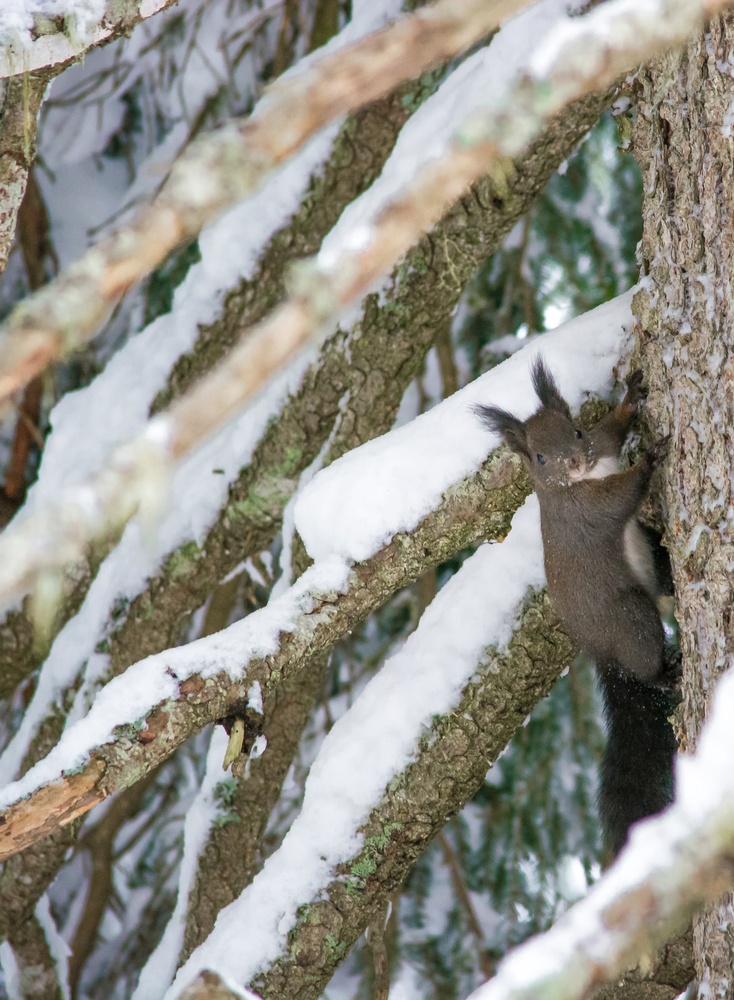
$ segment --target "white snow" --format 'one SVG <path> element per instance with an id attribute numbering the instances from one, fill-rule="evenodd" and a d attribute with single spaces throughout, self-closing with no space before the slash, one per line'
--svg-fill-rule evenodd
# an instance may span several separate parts
<path id="1" fill-rule="evenodd" d="M 262 715 L 263 711 L 263 703 L 261 686 L 258 681 L 254 681 L 248 690 L 248 699 L 247 706 Z"/>
<path id="2" fill-rule="evenodd" d="M 630 326 L 632 290 L 541 337 L 460 391 L 409 423 L 348 453 L 316 476 L 303 490 L 295 505 L 295 524 L 312 558 L 320 559 L 334 553 L 354 561 L 364 560 L 383 547 L 398 532 L 412 530 L 437 505 L 448 486 L 473 473 L 485 459 L 490 446 L 499 444 L 482 426 L 471 408 L 479 401 L 504 407 L 523 420 L 539 406 L 530 387 L 530 364 L 539 352 L 544 356 L 570 406 L 576 410 L 589 393 L 608 394 L 612 380 L 612 370 L 620 355 L 626 329 Z"/>
<path id="3" fill-rule="evenodd" d="M 52 915 L 48 896 L 44 894 L 37 902 L 34 912 L 39 924 L 42 929 L 51 955 L 56 966 L 58 980 L 63 1000 L 70 1000 L 70 992 L 68 982 L 68 959 L 71 954 L 71 949 L 58 930 Z"/>
<path id="4" fill-rule="evenodd" d="M 701 5 L 685 0 L 615 0 L 614 4 L 603 4 L 587 13 L 583 18 L 568 19 L 565 23 L 559 22 L 532 55 L 531 69 L 539 78 L 558 73 L 558 63 L 562 63 L 565 74 L 572 78 L 575 66 L 588 70 L 589 51 L 598 49 L 599 40 L 603 38 L 609 49 L 637 51 L 640 39 L 649 34 L 649 29 L 654 26 L 654 36 L 660 39 L 661 44 L 675 44 L 703 23 Z"/>
<path id="5" fill-rule="evenodd" d="M 146 716 L 153 706 L 177 696 L 179 682 L 194 674 L 206 678 L 221 670 L 227 670 L 233 678 L 240 675 L 244 665 L 252 658 L 275 654 L 278 650 L 280 633 L 292 631 L 299 616 L 313 612 L 315 595 L 338 593 L 346 586 L 349 570 L 341 559 L 327 559 L 310 568 L 286 594 L 248 617 L 213 635 L 141 660 L 108 684 L 97 694 L 87 715 L 68 728 L 55 748 L 20 779 L 0 790 L 0 810 L 40 786 L 57 779 L 61 773 L 73 770 L 84 764 L 91 748 L 114 740 L 113 731 L 116 726 L 135 723 Z"/>
<path id="6" fill-rule="evenodd" d="M 2 0 L 0 11 L 0 79 L 22 72 L 26 72 L 73 57 L 89 46 L 109 36 L 111 28 L 101 28 L 100 22 L 105 12 L 106 0 Z M 33 29 L 49 32 L 50 18 L 65 18 L 64 30 L 44 33 L 34 40 Z"/>
<path id="7" fill-rule="evenodd" d="M 24 992 L 21 987 L 20 977 L 20 973 L 13 949 L 7 940 L 0 942 L 0 968 L 2 972 L 3 982 L 7 992 L 8 1000 L 24 1000 Z"/>
<path id="8" fill-rule="evenodd" d="M 34 26 L 34 19 L 38 18 L 44 21 L 54 18 L 64 18 L 67 32 L 72 38 L 76 37 L 83 41 L 87 39 L 92 28 L 97 26 L 105 11 L 105 0 L 4 0 L 0 12 L 0 48 L 19 43 L 24 46 L 28 46 L 32 43 L 31 32 Z"/>
<path id="9" fill-rule="evenodd" d="M 380 800 L 388 783 L 415 757 L 421 735 L 430 729 L 433 717 L 453 710 L 486 647 L 506 648 L 520 607 L 529 588 L 539 589 L 545 584 L 537 502 L 533 495 L 517 513 L 504 543 L 483 545 L 439 593 L 400 652 L 392 657 L 328 734 L 307 778 L 303 807 L 280 848 L 238 900 L 220 913 L 214 931 L 182 967 L 166 997 L 173 998 L 200 970 L 211 967 L 230 981 L 245 985 L 278 954 L 302 904 L 314 899 L 333 877 L 334 866 L 349 860 L 362 846 L 357 830 Z M 379 717 L 379 739 L 375 739 L 375 719 Z"/>

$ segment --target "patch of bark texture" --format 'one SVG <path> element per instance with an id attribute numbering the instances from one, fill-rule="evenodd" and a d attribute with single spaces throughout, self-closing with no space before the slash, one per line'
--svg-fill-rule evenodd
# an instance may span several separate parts
<path id="1" fill-rule="evenodd" d="M 734 105 L 734 84 L 729 61 L 734 45 L 734 19 L 731 15 L 711 23 L 707 31 L 680 50 L 667 55 L 639 74 L 635 150 L 643 171 L 645 199 L 642 250 L 643 289 L 635 299 L 641 351 L 650 389 L 649 408 L 655 431 L 671 433 L 666 477 L 667 541 L 672 559 L 684 670 L 684 702 L 679 732 L 684 750 L 694 747 L 718 677 L 732 661 L 734 650 L 734 562 L 732 500 L 732 457 L 734 453 L 734 304 L 732 300 L 732 273 L 734 265 L 734 174 L 731 109 Z M 694 921 L 694 950 L 700 997 L 731 997 L 734 979 L 734 897 L 728 895 Z"/>

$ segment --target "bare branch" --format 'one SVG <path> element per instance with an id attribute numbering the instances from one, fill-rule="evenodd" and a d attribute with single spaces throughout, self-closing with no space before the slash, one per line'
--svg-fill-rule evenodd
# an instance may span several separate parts
<path id="1" fill-rule="evenodd" d="M 526 5 L 529 0 L 495 0 L 490 6 L 483 0 L 440 0 L 432 8 L 409 15 L 337 53 L 316 59 L 311 69 L 275 83 L 250 119 L 231 123 L 192 144 L 172 168 L 170 176 L 154 203 L 139 212 L 132 222 L 91 248 L 79 261 L 44 290 L 18 306 L 0 332 L 0 399 L 14 392 L 57 357 L 90 339 L 122 295 L 160 263 L 173 248 L 194 238 L 202 227 L 258 188 L 268 174 L 328 122 L 383 95 L 398 85 L 471 45 L 498 26 L 502 19 Z"/>

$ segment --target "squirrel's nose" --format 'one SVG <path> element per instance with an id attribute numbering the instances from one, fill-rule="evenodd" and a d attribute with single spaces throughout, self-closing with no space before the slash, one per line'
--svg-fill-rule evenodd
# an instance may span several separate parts
<path id="1" fill-rule="evenodd" d="M 568 464 L 571 469 L 575 470 L 579 468 L 580 463 L 579 458 L 575 456 L 571 456 L 568 460 Z"/>

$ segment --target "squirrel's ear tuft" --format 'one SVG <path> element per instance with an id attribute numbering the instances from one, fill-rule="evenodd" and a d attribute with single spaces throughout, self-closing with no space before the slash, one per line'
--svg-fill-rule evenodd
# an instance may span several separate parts
<path id="1" fill-rule="evenodd" d="M 529 458 L 525 424 L 506 411 L 498 407 L 480 404 L 476 404 L 473 408 L 475 413 L 488 429 L 500 435 L 511 450 Z"/>
<path id="2" fill-rule="evenodd" d="M 533 387 L 543 407 L 559 412 L 571 419 L 570 408 L 559 392 L 555 381 L 542 356 L 538 355 L 532 365 L 531 374 Z"/>

